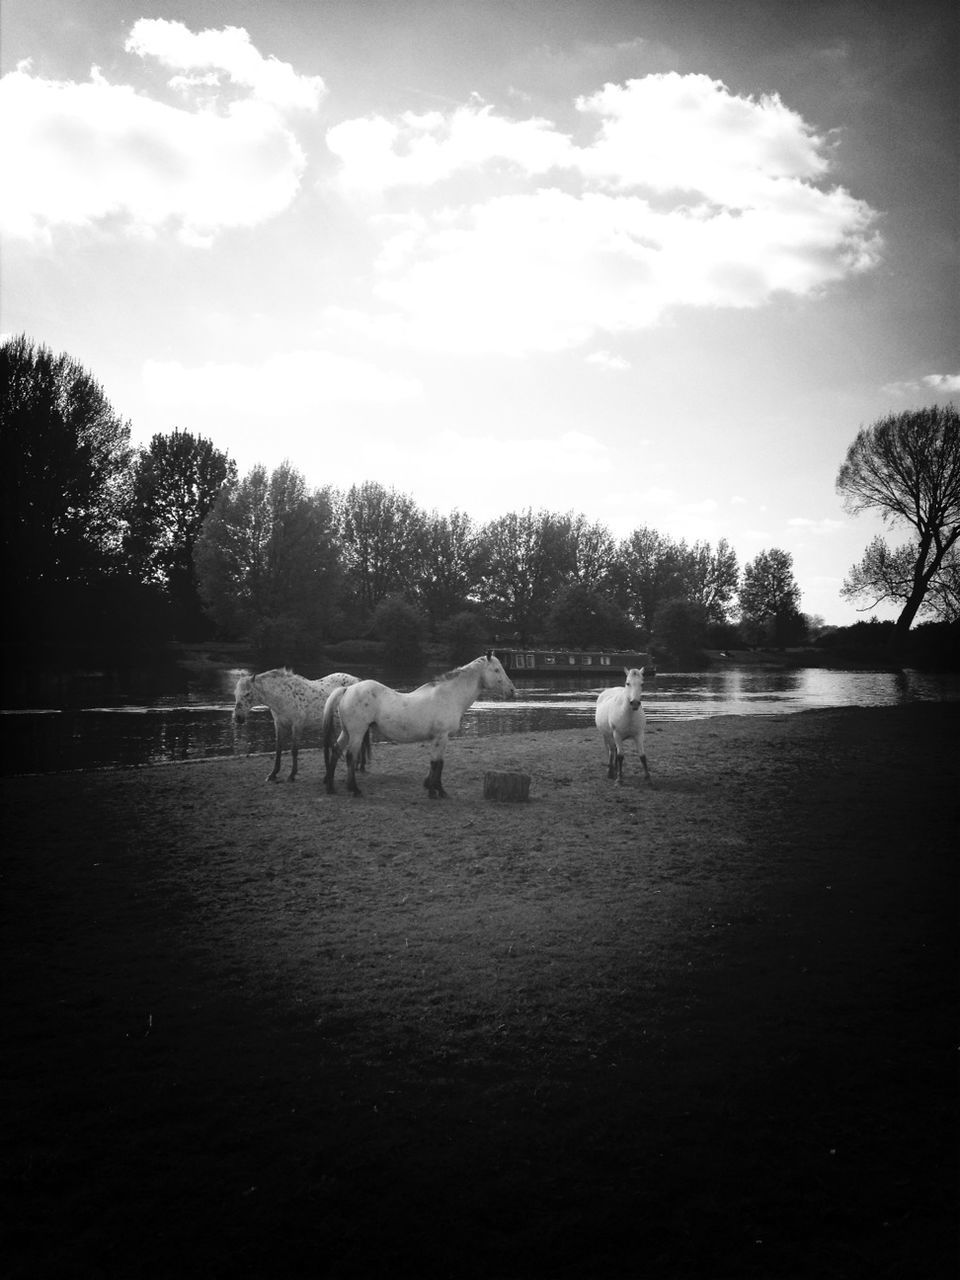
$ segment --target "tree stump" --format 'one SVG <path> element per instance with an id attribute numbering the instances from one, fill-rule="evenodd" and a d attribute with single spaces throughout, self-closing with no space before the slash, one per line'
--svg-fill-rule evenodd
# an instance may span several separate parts
<path id="1" fill-rule="evenodd" d="M 485 799 L 513 802 L 528 800 L 531 779 L 528 774 L 512 772 L 495 772 L 489 771 L 484 773 L 483 793 Z"/>

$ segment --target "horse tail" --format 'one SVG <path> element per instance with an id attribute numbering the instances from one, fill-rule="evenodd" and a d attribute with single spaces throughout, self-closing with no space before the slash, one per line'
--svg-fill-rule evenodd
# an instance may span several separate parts
<path id="1" fill-rule="evenodd" d="M 361 771 L 365 771 L 367 765 L 372 758 L 372 746 L 370 733 L 371 733 L 369 726 L 364 735 L 360 749 L 358 766 Z"/>
<path id="2" fill-rule="evenodd" d="M 323 729 L 323 746 L 325 766 L 329 768 L 331 753 L 338 735 L 336 729 L 336 713 L 340 702 L 348 686 L 338 686 L 330 694 L 325 702 L 322 721 Z"/>

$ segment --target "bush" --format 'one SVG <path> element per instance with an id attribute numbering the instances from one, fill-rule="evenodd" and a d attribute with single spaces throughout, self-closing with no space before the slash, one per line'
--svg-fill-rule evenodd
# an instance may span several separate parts
<path id="1" fill-rule="evenodd" d="M 451 666 L 460 666 L 474 659 L 489 647 L 490 627 L 483 615 L 473 611 L 465 610 L 454 615 L 441 625 L 439 633 L 445 656 Z"/>
<path id="2" fill-rule="evenodd" d="M 371 623 L 370 632 L 384 644 L 384 659 L 387 665 L 403 670 L 415 670 L 424 664 L 424 642 L 427 631 L 427 620 L 419 610 L 402 596 L 394 595 L 385 598 L 376 606 Z"/>

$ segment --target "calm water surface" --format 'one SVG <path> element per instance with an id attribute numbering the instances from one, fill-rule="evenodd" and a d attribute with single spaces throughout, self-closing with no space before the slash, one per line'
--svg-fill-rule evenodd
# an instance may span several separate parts
<path id="1" fill-rule="evenodd" d="M 119 680 L 100 677 L 61 684 L 24 709 L 0 711 L 3 773 L 14 774 L 102 768 L 120 768 L 273 751 L 273 720 L 266 709 L 253 712 L 243 735 L 232 725 L 233 689 L 238 677 L 248 670 L 215 670 L 196 675 L 169 671 L 161 681 L 154 672 Z M 818 707 L 891 705 L 919 701 L 960 700 L 960 676 L 915 672 L 834 671 L 815 668 L 782 671 L 733 666 L 707 672 L 662 674 L 648 682 L 643 702 L 650 721 L 706 718 L 710 716 L 783 714 Z M 599 685 L 562 681 L 518 682 L 515 702 L 478 702 L 465 714 L 461 733 L 475 735 L 558 729 L 591 724 Z M 306 745 L 318 745 L 315 736 Z"/>

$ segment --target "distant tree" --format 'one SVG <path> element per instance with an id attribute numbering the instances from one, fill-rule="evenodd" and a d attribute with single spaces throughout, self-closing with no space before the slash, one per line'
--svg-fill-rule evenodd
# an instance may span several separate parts
<path id="1" fill-rule="evenodd" d="M 310 649 L 329 635 L 336 610 L 339 584 L 330 493 L 326 490 L 309 491 L 301 474 L 285 462 L 269 475 L 263 466 L 254 467 L 235 489 L 222 491 L 206 519 L 194 553 L 200 594 L 210 616 L 227 634 L 252 638 L 262 659 L 280 663 Z"/>
<path id="2" fill-rule="evenodd" d="M 677 598 L 660 604 L 654 617 L 650 645 L 659 660 L 664 657 L 673 662 L 700 662 L 706 642 L 707 614 L 702 604 L 685 598 Z"/>
<path id="3" fill-rule="evenodd" d="M 561 587 L 551 600 L 545 621 L 545 630 L 548 636 L 560 644 L 580 648 L 604 647 L 611 648 L 632 644 L 635 638 L 635 627 L 620 606 L 608 596 L 580 582 L 573 582 Z"/>
<path id="4" fill-rule="evenodd" d="M 615 540 L 606 526 L 598 522 L 591 522 L 582 514 L 571 514 L 565 517 L 569 527 L 571 564 L 570 575 L 574 582 L 585 585 L 594 590 L 608 593 L 617 562 L 617 548 Z"/>
<path id="5" fill-rule="evenodd" d="M 19 335 L 0 345 L 0 381 L 2 385 L 0 449 L 6 608 L 22 610 L 28 618 L 41 599 L 49 604 L 66 585 L 84 585 L 122 567 L 123 520 L 131 456 L 129 423 L 117 416 L 99 384 L 75 360 Z"/>
<path id="6" fill-rule="evenodd" d="M 384 642 L 383 656 L 389 666 L 410 671 L 420 667 L 424 660 L 424 643 L 428 625 L 426 617 L 410 601 L 399 595 L 392 595 L 383 598 L 375 608 L 369 630 L 378 639 Z"/>
<path id="7" fill-rule="evenodd" d="M 336 496 L 336 510 L 342 563 L 360 623 L 366 623 L 379 602 L 389 595 L 403 592 L 419 581 L 425 517 L 412 498 L 375 482 L 365 482 Z"/>
<path id="8" fill-rule="evenodd" d="M 162 583 L 171 602 L 175 632 L 185 637 L 194 636 L 202 629 L 202 610 L 197 583 L 193 552 L 206 517 L 223 488 L 237 484 L 236 464 L 208 439 L 175 429 L 170 435 L 154 434 L 148 448 L 140 450 L 134 461 L 127 530 L 125 545 L 143 581 Z"/>
<path id="9" fill-rule="evenodd" d="M 617 573 L 619 597 L 634 620 L 648 633 L 652 630 L 653 621 L 658 608 L 668 600 L 685 597 L 686 591 L 686 547 L 651 528 L 645 526 L 639 528 L 619 544 L 617 551 Z"/>
<path id="10" fill-rule="evenodd" d="M 682 549 L 680 556 L 686 598 L 700 605 L 707 623 L 722 623 L 727 620 L 736 594 L 739 581 L 739 566 L 736 553 L 725 538 L 720 538 L 715 549 L 707 542 L 695 542 L 691 547 Z"/>
<path id="11" fill-rule="evenodd" d="M 800 592 L 793 575 L 793 559 L 788 552 L 774 548 L 762 551 L 744 567 L 739 597 L 743 629 L 753 643 L 768 642 L 780 647 L 796 642 L 804 636 L 803 618 L 799 611 Z"/>
<path id="12" fill-rule="evenodd" d="M 848 510 L 854 513 L 869 509 L 879 510 L 883 521 L 913 527 L 913 540 L 891 551 L 879 537 L 871 542 L 862 561 L 851 569 L 841 594 L 850 599 L 871 598 L 868 608 L 885 599 L 903 604 L 893 634 L 893 648 L 902 650 L 907 632 L 929 598 L 936 601 L 931 612 L 950 610 L 954 596 L 950 585 L 937 593 L 943 578 L 954 575 L 951 551 L 960 536 L 960 414 L 954 406 L 933 407 L 887 416 L 857 433 L 835 482 Z"/>
<path id="13" fill-rule="evenodd" d="M 435 511 L 424 517 L 421 532 L 417 581 L 417 594 L 434 626 L 462 611 L 471 599 L 475 598 L 483 575 L 485 546 L 479 529 L 468 514 L 456 510 L 442 516 Z"/>
<path id="14" fill-rule="evenodd" d="M 482 614 L 474 610 L 463 610 L 446 619 L 439 627 L 439 634 L 444 647 L 447 661 L 453 666 L 459 666 L 471 661 L 485 651 L 489 644 L 491 629 L 488 621 Z"/>
<path id="15" fill-rule="evenodd" d="M 550 512 L 528 510 L 521 512 L 511 512 L 485 525 L 482 534 L 486 549 L 484 578 L 481 587 L 482 601 L 490 613 L 515 629 L 522 643 L 542 630 L 549 601 L 570 574 L 572 569 L 568 521 Z"/>

